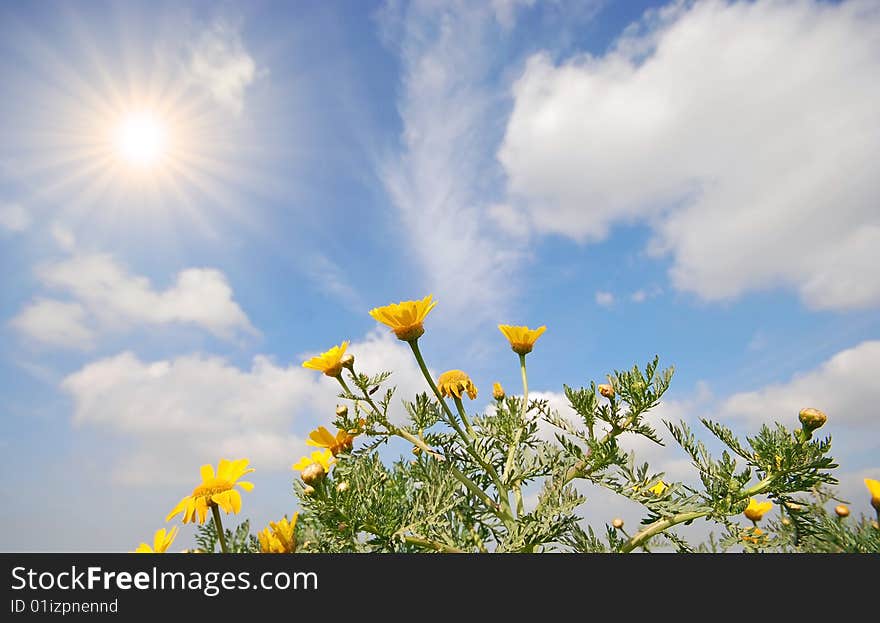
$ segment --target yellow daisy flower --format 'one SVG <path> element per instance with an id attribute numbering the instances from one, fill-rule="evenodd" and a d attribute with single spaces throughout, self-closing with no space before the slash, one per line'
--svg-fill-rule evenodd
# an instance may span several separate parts
<path id="1" fill-rule="evenodd" d="M 326 375 L 332 377 L 338 377 L 343 367 L 343 359 L 349 342 L 345 341 L 338 346 L 334 346 L 329 350 L 302 363 L 302 367 L 320 371 Z"/>
<path id="2" fill-rule="evenodd" d="M 154 535 L 153 547 L 148 544 L 142 542 L 135 551 L 135 553 L 165 553 L 174 540 L 179 529 L 175 525 L 169 532 L 164 528 L 157 530 Z"/>
<path id="3" fill-rule="evenodd" d="M 440 375 L 437 382 L 437 387 L 441 395 L 445 397 L 455 397 L 461 399 L 462 392 L 466 392 L 469 398 L 473 401 L 477 396 L 477 389 L 468 375 L 460 370 L 449 370 Z"/>
<path id="4" fill-rule="evenodd" d="M 864 482 L 870 493 L 872 506 L 880 512 L 880 481 L 872 479 L 866 478 Z"/>
<path id="5" fill-rule="evenodd" d="M 754 522 L 760 521 L 765 514 L 772 509 L 774 503 L 767 501 L 758 503 L 754 498 L 750 498 L 748 506 L 744 511 L 744 515 L 750 520 Z"/>
<path id="6" fill-rule="evenodd" d="M 269 526 L 257 534 L 261 549 L 261 553 L 294 553 L 296 549 L 295 529 L 298 517 L 298 513 L 294 513 L 291 520 L 288 520 L 286 516 L 278 522 L 269 522 Z"/>
<path id="7" fill-rule="evenodd" d="M 647 490 L 651 491 L 655 495 L 659 496 L 663 494 L 669 487 L 661 480 L 652 487 Z"/>
<path id="8" fill-rule="evenodd" d="M 183 498 L 167 516 L 166 521 L 183 512 L 183 523 L 187 523 L 198 519 L 199 525 L 204 523 L 210 506 L 217 505 L 228 513 L 239 513 L 241 506 L 241 496 L 234 486 L 238 486 L 247 491 L 253 490 L 253 483 L 237 480 L 242 476 L 255 470 L 246 468 L 250 460 L 242 459 L 231 461 L 221 458 L 216 473 L 210 464 L 202 465 L 200 470 L 202 483 L 193 490 L 192 494 Z"/>
<path id="9" fill-rule="evenodd" d="M 537 340 L 546 330 L 546 326 L 542 326 L 536 329 L 530 329 L 526 326 L 498 325 L 498 328 L 510 343 L 512 350 L 518 354 L 525 355 L 532 351 L 534 345 Z"/>
<path id="10" fill-rule="evenodd" d="M 430 311 L 436 306 L 437 302 L 432 300 L 432 294 L 419 301 L 402 301 L 398 303 L 372 309 L 369 313 L 374 319 L 390 327 L 398 339 L 409 342 L 418 339 L 424 332 L 423 321 Z"/>
<path id="11" fill-rule="evenodd" d="M 338 430 L 335 437 L 323 426 L 321 426 L 309 434 L 309 438 L 306 443 L 310 446 L 330 449 L 333 456 L 350 451 L 353 446 L 354 435 L 344 430 Z"/>

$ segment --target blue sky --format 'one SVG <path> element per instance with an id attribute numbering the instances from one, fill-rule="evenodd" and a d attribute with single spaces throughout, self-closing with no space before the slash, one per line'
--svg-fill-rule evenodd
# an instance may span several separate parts
<path id="1" fill-rule="evenodd" d="M 530 359 L 530 387 L 565 411 L 561 385 L 581 385 L 655 356 L 676 368 L 673 386 L 655 417 L 720 419 L 744 434 L 775 418 L 793 426 L 799 408 L 812 405 L 828 412 L 843 495 L 866 513 L 862 477 L 880 478 L 873 372 L 880 364 L 880 247 L 878 97 L 880 8 L 873 2 L 638 2 L 498 0 L 484 2 L 121 3 L 8 3 L 0 7 L 0 73 L 7 91 L 0 102 L 0 275 L 0 388 L 1 550 L 129 550 L 151 535 L 177 500 L 192 488 L 201 463 L 247 455 L 257 470 L 244 512 L 259 526 L 295 509 L 290 470 L 311 427 L 329 421 L 336 401 L 333 383 L 299 366 L 305 358 L 347 339 L 364 367 L 393 369 L 403 397 L 424 388 L 406 350 L 367 315 L 370 308 L 431 293 L 439 302 L 421 344 L 433 371 L 465 368 L 481 390 L 475 409 L 484 408 L 493 381 L 517 387 L 517 360 L 496 328 L 498 322 L 549 327 Z M 637 520 L 637 510 L 589 491 L 585 517 L 600 523 L 615 513 Z M 684 478 L 683 453 L 637 445 L 656 468 Z M 134 118 L 154 147 L 125 142 Z"/>

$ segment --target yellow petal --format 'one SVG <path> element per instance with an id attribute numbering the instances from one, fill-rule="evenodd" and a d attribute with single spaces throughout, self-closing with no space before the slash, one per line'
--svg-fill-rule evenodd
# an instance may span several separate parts
<path id="1" fill-rule="evenodd" d="M 206 464 L 201 466 L 200 470 L 202 482 L 206 482 L 211 480 L 215 478 L 215 474 L 213 466 L 209 464 Z"/>
<path id="2" fill-rule="evenodd" d="M 238 481 L 236 484 L 246 491 L 251 491 L 254 487 L 253 483 L 246 481 Z"/>
<path id="3" fill-rule="evenodd" d="M 168 521 L 178 514 L 186 510 L 187 501 L 191 498 L 187 496 L 181 499 L 181 500 L 167 516 L 165 521 Z"/>

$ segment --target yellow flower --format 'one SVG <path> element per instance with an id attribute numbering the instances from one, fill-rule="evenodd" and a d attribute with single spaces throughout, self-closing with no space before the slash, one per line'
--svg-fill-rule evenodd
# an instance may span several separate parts
<path id="1" fill-rule="evenodd" d="M 307 441 L 307 445 L 314 447 L 329 449 L 333 456 L 352 450 L 354 436 L 343 430 L 338 430 L 335 438 L 324 426 L 320 426 L 319 428 L 311 432 Z"/>
<path id="2" fill-rule="evenodd" d="M 773 506 L 773 502 L 767 501 L 758 503 L 754 498 L 750 498 L 748 506 L 744 511 L 744 515 L 750 520 L 756 522 L 761 520 L 764 514 L 771 510 Z"/>
<path id="3" fill-rule="evenodd" d="M 244 481 L 238 482 L 239 478 L 255 470 L 246 468 L 250 460 L 242 459 L 231 461 L 221 458 L 216 473 L 210 464 L 202 465 L 201 470 L 202 483 L 195 488 L 190 496 L 184 497 L 167 516 L 166 521 L 183 512 L 183 523 L 187 523 L 198 519 L 198 524 L 204 523 L 209 508 L 215 504 L 228 513 L 239 513 L 241 506 L 241 495 L 234 487 L 237 485 L 247 492 L 253 489 L 253 483 Z"/>
<path id="4" fill-rule="evenodd" d="M 505 392 L 503 388 L 500 383 L 496 382 L 493 385 L 493 397 L 497 400 L 503 400 L 505 397 Z"/>
<path id="5" fill-rule="evenodd" d="M 649 489 L 653 494 L 659 496 L 663 494 L 669 487 L 661 480 L 659 482 Z"/>
<path id="6" fill-rule="evenodd" d="M 294 553 L 296 549 L 295 529 L 298 517 L 298 513 L 294 513 L 291 520 L 288 521 L 286 516 L 278 522 L 269 522 L 269 526 L 263 530 L 259 532 L 257 536 L 260 544 L 261 553 Z"/>
<path id="7" fill-rule="evenodd" d="M 525 355 L 531 352 L 536 341 L 546 330 L 546 325 L 533 330 L 525 326 L 498 325 L 499 329 L 505 337 L 509 340 L 512 350 L 518 354 Z"/>
<path id="8" fill-rule="evenodd" d="M 154 535 L 154 539 L 152 547 L 146 543 L 141 543 L 134 552 L 137 553 L 165 553 L 174 540 L 179 530 L 175 525 L 171 530 L 166 532 L 164 528 L 157 530 Z"/>
<path id="9" fill-rule="evenodd" d="M 468 396 L 473 401 L 477 396 L 477 389 L 468 375 L 460 370 L 449 370 L 440 375 L 438 379 L 437 386 L 441 396 L 461 398 L 463 390 Z"/>
<path id="10" fill-rule="evenodd" d="M 338 377 L 343 367 L 342 360 L 349 342 L 344 340 L 339 346 L 335 346 L 320 355 L 313 357 L 301 365 L 306 368 L 321 371 L 326 375 L 332 377 Z"/>
<path id="11" fill-rule="evenodd" d="M 292 467 L 292 469 L 301 471 L 307 468 L 311 465 L 318 465 L 322 467 L 325 472 L 329 472 L 330 468 L 336 461 L 330 449 L 326 448 L 323 450 L 312 452 L 310 457 L 303 457 L 296 463 Z"/>
<path id="12" fill-rule="evenodd" d="M 864 480 L 865 484 L 869 491 L 871 496 L 871 503 L 874 508 L 880 512 L 880 481 L 866 478 Z"/>
<path id="13" fill-rule="evenodd" d="M 369 313 L 374 319 L 390 327 L 398 339 L 409 342 L 418 339 L 424 332 L 423 321 L 430 311 L 436 306 L 437 302 L 432 300 L 432 294 L 419 301 L 402 301 L 398 303 L 372 309 Z"/>

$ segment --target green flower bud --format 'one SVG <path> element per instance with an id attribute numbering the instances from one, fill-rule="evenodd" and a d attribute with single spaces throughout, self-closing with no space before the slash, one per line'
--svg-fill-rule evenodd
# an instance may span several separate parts
<path id="1" fill-rule="evenodd" d="M 813 408 L 804 408 L 799 413 L 799 419 L 805 431 L 811 432 L 823 426 L 827 420 L 827 416 L 820 410 Z"/>

